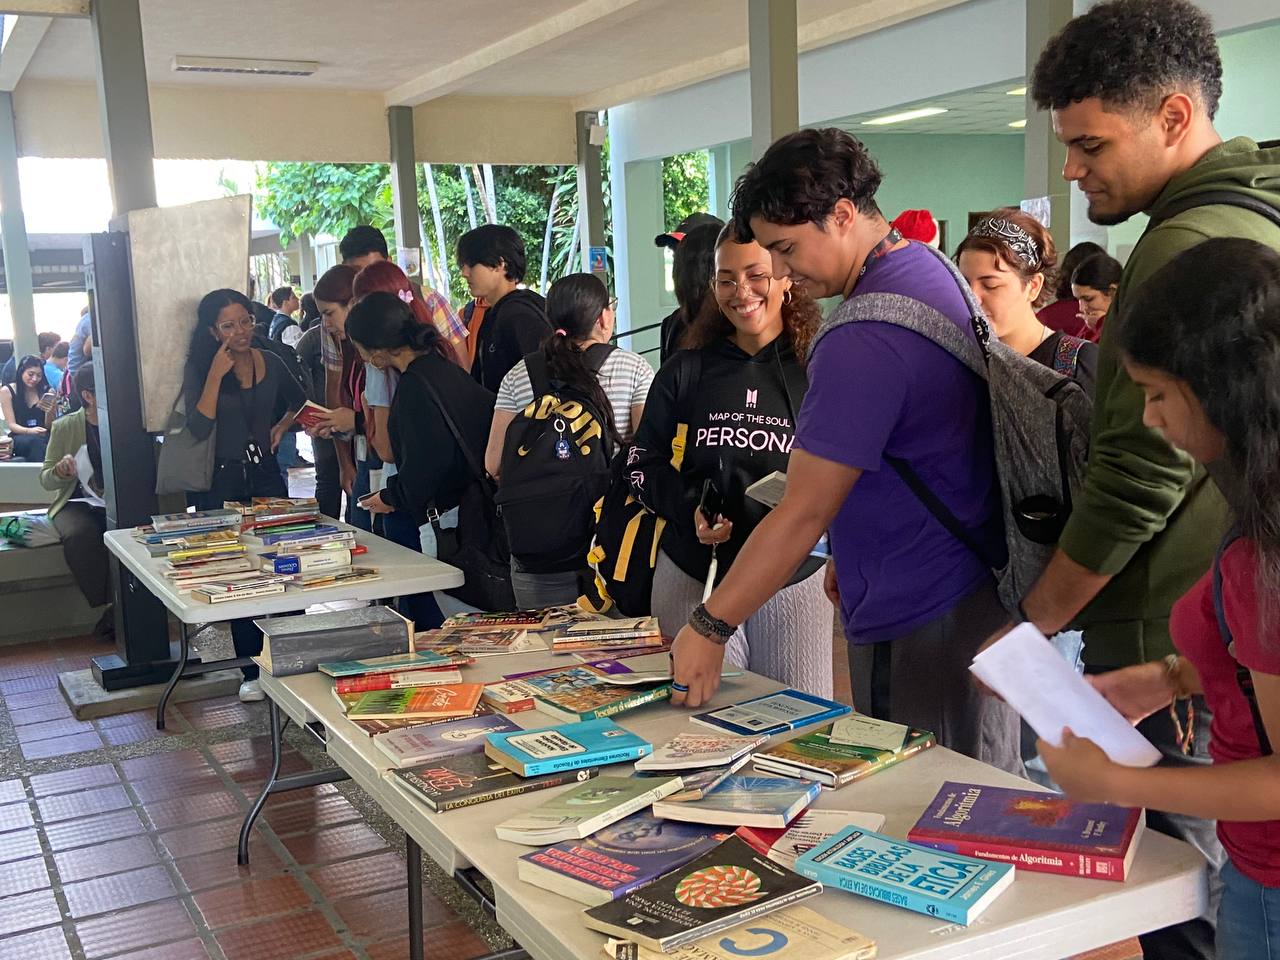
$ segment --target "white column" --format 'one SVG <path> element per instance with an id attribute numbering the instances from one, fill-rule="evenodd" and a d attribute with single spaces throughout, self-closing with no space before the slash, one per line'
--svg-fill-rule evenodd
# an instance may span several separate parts
<path id="1" fill-rule="evenodd" d="M 0 90 L 0 248 L 3 252 L 5 281 L 10 313 L 13 321 L 15 353 L 18 357 L 38 352 L 31 263 L 20 188 L 12 93 Z"/>
<path id="2" fill-rule="evenodd" d="M 103 137 L 115 216 L 156 206 L 153 140 L 139 4 L 139 0 L 101 0 L 92 4 L 90 21 L 97 69 L 97 81 Z"/>
<path id="3" fill-rule="evenodd" d="M 748 0 L 749 74 L 751 103 L 752 157 L 757 160 L 774 140 L 799 128 L 797 19 L 796 0 Z"/>

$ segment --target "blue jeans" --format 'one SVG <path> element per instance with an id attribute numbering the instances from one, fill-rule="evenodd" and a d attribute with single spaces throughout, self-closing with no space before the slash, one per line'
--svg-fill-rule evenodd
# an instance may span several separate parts
<path id="1" fill-rule="evenodd" d="M 407 511 L 398 510 L 374 518 L 374 532 L 384 538 L 421 554 L 422 548 L 418 525 Z M 414 621 L 416 631 L 439 628 L 444 618 L 432 592 L 398 597 L 396 607 L 402 615 Z"/>
<path id="2" fill-rule="evenodd" d="M 1266 887 L 1243 875 L 1229 860 L 1222 869 L 1223 891 L 1218 914 L 1216 944 L 1218 960 L 1280 960 L 1280 887 Z"/>
<path id="3" fill-rule="evenodd" d="M 357 505 L 357 501 L 371 492 L 370 477 L 370 465 L 368 459 L 356 461 L 356 474 L 351 495 L 348 499 L 347 510 L 347 522 L 361 530 L 368 532 L 372 532 L 372 514 Z"/>
<path id="4" fill-rule="evenodd" d="M 298 465 L 297 438 L 296 432 L 286 431 L 281 438 L 276 451 L 276 458 L 287 488 L 288 482 L 288 469 Z"/>

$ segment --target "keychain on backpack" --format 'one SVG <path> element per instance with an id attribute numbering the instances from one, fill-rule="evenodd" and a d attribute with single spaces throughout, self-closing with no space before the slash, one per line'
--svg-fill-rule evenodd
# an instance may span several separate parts
<path id="1" fill-rule="evenodd" d="M 557 459 L 564 461 L 569 460 L 571 455 L 569 441 L 564 435 L 566 425 L 564 420 L 559 418 L 554 422 L 553 427 L 559 435 L 559 439 L 556 441 L 555 448 Z"/>

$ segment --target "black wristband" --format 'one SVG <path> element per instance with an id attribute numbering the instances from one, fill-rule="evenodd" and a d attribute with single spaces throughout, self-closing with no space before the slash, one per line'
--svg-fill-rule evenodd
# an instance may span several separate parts
<path id="1" fill-rule="evenodd" d="M 720 645 L 725 645 L 736 631 L 735 627 L 711 615 L 707 610 L 704 604 L 699 604 L 690 615 L 689 625 L 695 632 Z"/>

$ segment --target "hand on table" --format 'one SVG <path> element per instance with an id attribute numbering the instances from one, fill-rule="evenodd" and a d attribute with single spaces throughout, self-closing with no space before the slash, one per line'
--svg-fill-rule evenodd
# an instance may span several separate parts
<path id="1" fill-rule="evenodd" d="M 725 650 L 724 645 L 712 642 L 687 625 L 680 630 L 673 643 L 671 651 L 674 683 L 687 687 L 687 691 L 673 686 L 672 705 L 694 708 L 701 706 L 712 698 L 719 686 Z"/>

